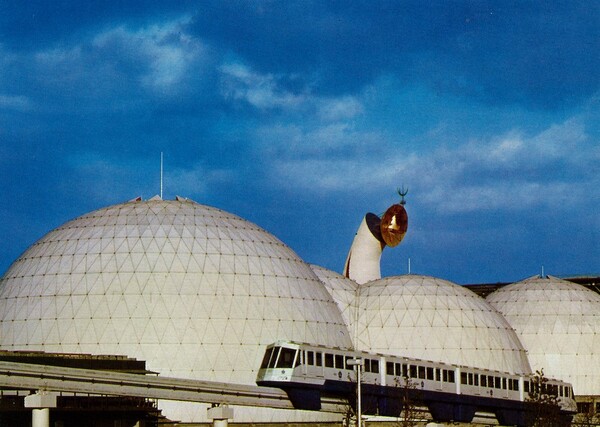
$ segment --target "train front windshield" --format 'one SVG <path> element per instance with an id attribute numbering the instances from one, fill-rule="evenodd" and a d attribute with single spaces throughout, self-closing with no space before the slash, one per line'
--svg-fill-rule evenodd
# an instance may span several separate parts
<path id="1" fill-rule="evenodd" d="M 275 346 L 267 349 L 261 365 L 261 369 L 274 368 L 291 368 L 295 366 L 295 362 L 297 350 L 289 348 L 283 347 L 279 347 Z"/>

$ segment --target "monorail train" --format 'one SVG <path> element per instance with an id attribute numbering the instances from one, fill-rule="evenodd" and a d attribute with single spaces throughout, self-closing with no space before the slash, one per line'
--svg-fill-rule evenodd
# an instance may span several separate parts
<path id="1" fill-rule="evenodd" d="M 356 395 L 356 375 L 348 360 L 358 359 L 362 362 L 361 388 L 362 412 L 367 415 L 400 416 L 402 409 L 402 398 L 408 394 L 410 401 L 427 407 L 435 422 L 471 422 L 478 411 L 494 414 L 501 425 L 526 426 L 530 424 L 532 404 L 527 397 L 534 386 L 530 377 L 488 370 L 410 358 L 331 348 L 285 341 L 279 341 L 267 347 L 256 381 L 258 385 L 281 388 L 286 391 L 295 409 L 320 410 L 322 396 L 345 398 L 352 407 L 356 401 L 351 397 Z M 571 384 L 556 380 L 548 380 L 544 386 L 544 393 L 556 396 L 559 403 L 561 420 L 569 424 L 577 409 Z"/>

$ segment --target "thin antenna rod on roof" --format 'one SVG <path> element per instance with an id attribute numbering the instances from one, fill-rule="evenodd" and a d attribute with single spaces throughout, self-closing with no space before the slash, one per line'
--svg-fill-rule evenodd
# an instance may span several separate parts
<path id="1" fill-rule="evenodd" d="M 163 152 L 161 152 L 160 163 L 160 195 L 161 201 L 163 198 Z"/>
<path id="2" fill-rule="evenodd" d="M 408 273 L 410 276 L 411 272 L 411 260 L 409 256 L 408 261 Z"/>

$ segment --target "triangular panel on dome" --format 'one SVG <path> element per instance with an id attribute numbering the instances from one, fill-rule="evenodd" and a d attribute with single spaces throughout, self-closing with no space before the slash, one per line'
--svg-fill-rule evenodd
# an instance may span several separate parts
<path id="1" fill-rule="evenodd" d="M 149 319 L 152 313 L 150 305 L 151 306 L 153 298 L 158 298 L 150 293 L 142 295 L 128 295 L 124 300 L 125 304 L 127 308 L 127 316 L 131 318 L 142 319 Z"/>
<path id="2" fill-rule="evenodd" d="M 86 297 L 87 301 L 87 305 L 89 305 L 91 313 L 91 317 L 95 319 L 108 319 L 112 314 L 112 307 L 109 306 L 108 301 L 104 296 L 98 297 L 90 295 Z"/>
<path id="3" fill-rule="evenodd" d="M 58 329 L 59 338 L 59 342 L 61 345 L 70 346 L 79 343 L 79 337 L 78 332 L 76 328 L 74 320 L 65 320 L 57 323 Z"/>
<path id="4" fill-rule="evenodd" d="M 203 331 L 197 331 L 201 334 L 202 338 L 201 342 L 205 344 L 219 344 L 223 342 L 224 337 L 223 332 L 227 324 L 227 320 L 224 318 L 219 319 L 215 318 L 210 318 L 210 320 Z"/>
<path id="5" fill-rule="evenodd" d="M 97 344 L 99 341 L 99 337 L 96 336 L 95 330 L 93 326 L 93 319 L 82 319 L 81 321 L 75 324 L 75 328 L 77 336 L 77 344 L 81 345 L 86 344 Z"/>
<path id="6" fill-rule="evenodd" d="M 259 256 L 252 255 L 248 255 L 247 257 L 248 263 L 248 268 L 249 274 L 258 276 L 262 276 L 263 274 L 262 265 L 261 260 Z"/>
<path id="7" fill-rule="evenodd" d="M 162 252 L 154 258 L 155 260 L 152 271 L 157 272 L 161 272 L 166 273 L 172 271 L 172 266 L 175 258 L 175 254 L 171 252 Z"/>

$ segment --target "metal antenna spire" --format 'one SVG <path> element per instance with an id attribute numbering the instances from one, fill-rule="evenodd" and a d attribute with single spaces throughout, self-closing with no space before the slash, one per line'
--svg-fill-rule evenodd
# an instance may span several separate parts
<path id="1" fill-rule="evenodd" d="M 160 161 L 160 195 L 161 201 L 163 198 L 163 152 L 161 152 Z"/>
<path id="2" fill-rule="evenodd" d="M 397 193 L 401 196 L 401 198 L 400 204 L 405 206 L 406 202 L 404 197 L 407 195 L 408 191 L 408 187 L 406 188 L 405 189 L 403 184 L 402 187 L 397 189 Z"/>

